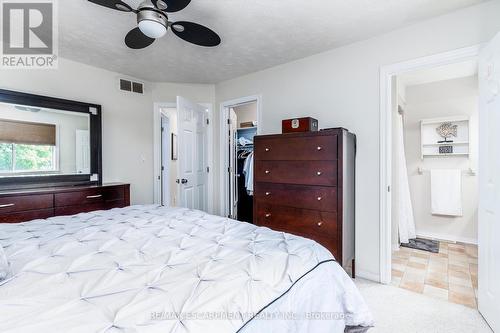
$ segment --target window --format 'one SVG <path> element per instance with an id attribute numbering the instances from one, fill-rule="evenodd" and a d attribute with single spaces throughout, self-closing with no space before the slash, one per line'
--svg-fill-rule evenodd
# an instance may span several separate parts
<path id="1" fill-rule="evenodd" d="M 49 145 L 35 145 L 11 143 L 0 143 L 0 173 L 12 173 L 49 171 L 57 171 L 55 148 L 55 146 Z"/>

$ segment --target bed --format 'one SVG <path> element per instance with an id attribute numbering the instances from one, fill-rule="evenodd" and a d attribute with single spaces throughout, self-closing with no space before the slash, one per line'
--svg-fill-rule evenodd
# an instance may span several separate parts
<path id="1" fill-rule="evenodd" d="M 350 330 L 365 330 L 373 324 L 371 314 L 352 281 L 325 248 L 308 239 L 188 209 L 153 206 L 132 206 L 132 207 L 38 220 L 24 223 L 0 225 L 0 240 L 11 266 L 12 275 L 0 283 L 0 332 L 174 332 L 178 333 L 215 332 L 219 333 L 282 332 L 342 332 Z"/>

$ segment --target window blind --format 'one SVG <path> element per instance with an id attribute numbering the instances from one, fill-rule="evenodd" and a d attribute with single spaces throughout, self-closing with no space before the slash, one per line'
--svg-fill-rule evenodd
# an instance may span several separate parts
<path id="1" fill-rule="evenodd" d="M 45 145 L 56 146 L 56 126 L 52 124 L 48 124 L 28 122 L 21 121 L 0 119 L 0 142 L 20 144 L 41 145 Z"/>

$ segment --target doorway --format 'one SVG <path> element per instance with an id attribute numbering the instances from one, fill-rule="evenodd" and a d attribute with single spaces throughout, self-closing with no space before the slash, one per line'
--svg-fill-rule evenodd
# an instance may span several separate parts
<path id="1" fill-rule="evenodd" d="M 479 126 L 478 121 L 479 103 L 478 64 L 476 59 L 411 71 L 393 76 L 392 84 L 393 100 L 392 125 L 392 182 L 391 199 L 392 285 L 415 292 L 477 309 L 478 271 L 478 150 Z"/>
<path id="2" fill-rule="evenodd" d="M 212 158 L 212 152 L 209 148 L 212 142 L 212 131 L 210 127 L 212 105 L 207 103 L 199 104 L 182 97 L 177 97 L 177 103 L 162 103 L 155 104 L 154 113 L 154 166 L 155 172 L 154 195 L 155 203 L 166 206 L 191 208 L 213 213 L 213 196 L 208 197 L 213 187 Z"/>
<path id="3" fill-rule="evenodd" d="M 226 102 L 221 105 L 221 166 L 223 166 L 221 176 L 222 195 L 221 204 L 222 215 L 227 216 L 236 220 L 253 223 L 253 144 L 254 136 L 260 132 L 260 126 L 259 122 L 260 114 L 260 98 L 256 96 L 250 97 Z"/>
<path id="4" fill-rule="evenodd" d="M 178 194 L 176 181 L 177 179 L 177 159 L 174 154 L 175 153 L 172 149 L 177 133 L 177 108 L 163 108 L 161 115 L 161 186 L 160 199 L 161 205 L 166 206 L 176 207 L 178 202 Z"/>

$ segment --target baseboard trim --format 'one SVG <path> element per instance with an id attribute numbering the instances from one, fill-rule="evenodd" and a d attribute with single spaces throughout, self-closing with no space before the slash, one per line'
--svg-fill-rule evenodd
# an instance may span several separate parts
<path id="1" fill-rule="evenodd" d="M 442 234 L 435 233 L 419 232 L 418 231 L 417 236 L 417 237 L 428 238 L 439 240 L 457 242 L 466 243 L 470 244 L 477 245 L 477 239 L 468 238 L 464 237 L 459 237 Z"/>
<path id="2" fill-rule="evenodd" d="M 380 276 L 381 275 L 377 274 L 356 268 L 356 278 L 361 278 L 375 282 L 380 283 Z"/>

